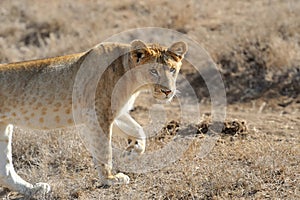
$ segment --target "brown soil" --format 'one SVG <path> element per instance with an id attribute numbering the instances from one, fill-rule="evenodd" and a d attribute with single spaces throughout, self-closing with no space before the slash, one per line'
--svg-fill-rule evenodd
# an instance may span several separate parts
<path id="1" fill-rule="evenodd" d="M 40 1 L 32 0 L 20 1 L 2 0 L 0 4 L 0 63 L 55 56 L 84 51 L 114 34 L 136 27 L 155 26 L 173 29 L 185 34 L 194 39 L 205 48 L 217 65 L 225 85 L 227 97 L 227 117 L 225 122 L 220 122 L 221 130 L 213 134 L 211 116 L 209 93 L 202 78 L 189 63 L 185 62 L 181 72 L 193 87 L 200 100 L 199 107 L 193 107 L 201 113 L 201 119 L 188 123 L 180 121 L 180 108 L 177 99 L 165 107 L 167 120 L 154 137 L 149 138 L 147 145 L 147 152 L 152 152 L 163 148 L 170 142 L 179 138 L 187 138 L 191 142 L 181 158 L 161 169 L 145 173 L 129 173 L 132 182 L 128 185 L 105 188 L 101 187 L 89 153 L 82 143 L 74 128 L 46 132 L 16 129 L 14 136 L 13 157 L 18 174 L 30 182 L 48 182 L 52 187 L 52 193 L 28 198 L 45 199 L 233 199 L 300 199 L 300 193 L 300 95 L 300 68 L 299 63 L 300 53 L 300 2 L 296 0 L 282 1 L 238 1 L 234 0 L 224 1 L 211 0 L 195 1 L 158 1 L 140 2 L 128 0 L 122 1 L 94 1 L 90 3 L 83 1 Z M 150 123 L 149 110 L 153 104 L 148 94 L 143 94 L 138 100 L 132 114 L 144 127 Z M 0 188 L 0 199 L 25 199 L 22 195 Z M 216 135 L 214 148 L 206 154 L 202 154 L 206 139 Z M 115 145 L 126 146 L 124 141 Z"/>

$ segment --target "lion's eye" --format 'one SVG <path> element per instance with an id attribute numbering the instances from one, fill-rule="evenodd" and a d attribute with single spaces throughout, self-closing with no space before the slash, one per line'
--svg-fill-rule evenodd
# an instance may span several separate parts
<path id="1" fill-rule="evenodd" d="M 171 69 L 170 67 L 170 72 L 172 73 L 176 72 L 176 70 L 173 66 Z"/>
<path id="2" fill-rule="evenodd" d="M 157 76 L 158 76 L 158 71 L 155 69 L 151 69 L 150 72 L 152 75 Z"/>

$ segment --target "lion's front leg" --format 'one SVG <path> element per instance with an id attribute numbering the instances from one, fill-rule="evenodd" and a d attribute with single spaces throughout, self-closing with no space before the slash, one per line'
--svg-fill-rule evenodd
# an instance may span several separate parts
<path id="1" fill-rule="evenodd" d="M 145 152 L 146 144 L 146 136 L 144 132 L 142 127 L 127 113 L 115 119 L 113 126 L 113 133 L 119 134 L 126 137 L 128 140 L 128 146 L 125 153 L 126 154 L 130 156 L 140 155 L 144 153 Z"/>
<path id="2" fill-rule="evenodd" d="M 107 137 L 103 134 L 97 136 L 99 137 L 92 138 L 93 147 L 91 148 L 94 162 L 96 168 L 100 177 L 101 181 L 103 185 L 125 184 L 129 184 L 130 178 L 126 175 L 122 173 L 113 174 L 112 169 L 112 151 L 111 138 L 111 134 L 112 128 L 110 127 L 108 133 L 109 131 L 109 135 Z"/>

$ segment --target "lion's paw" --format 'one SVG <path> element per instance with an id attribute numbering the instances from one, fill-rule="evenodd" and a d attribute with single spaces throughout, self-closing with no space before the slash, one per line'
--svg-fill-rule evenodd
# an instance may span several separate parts
<path id="1" fill-rule="evenodd" d="M 49 193 L 51 190 L 51 188 L 49 184 L 45 183 L 37 183 L 33 185 L 31 185 L 30 189 L 29 187 L 25 188 L 23 188 L 20 190 L 20 194 L 21 193 L 27 196 L 31 196 L 37 194 L 41 194 L 43 195 Z"/>
<path id="2" fill-rule="evenodd" d="M 115 179 L 117 179 L 117 183 L 122 184 L 128 184 L 130 182 L 130 178 L 126 175 L 122 173 L 119 173 L 115 175 Z"/>
<path id="3" fill-rule="evenodd" d="M 40 182 L 41 183 L 36 183 L 34 186 L 34 190 L 37 190 L 35 191 L 40 192 L 46 194 L 50 192 L 51 190 L 51 188 L 49 184 Z"/>
<path id="4" fill-rule="evenodd" d="M 145 149 L 145 147 L 146 145 L 144 140 L 131 140 L 128 147 L 126 149 L 124 153 L 123 154 L 124 158 L 125 156 L 128 157 L 133 158 L 138 156 L 144 153 Z"/>
<path id="5" fill-rule="evenodd" d="M 119 173 L 115 175 L 110 177 L 109 178 L 105 180 L 104 185 L 109 185 L 124 184 L 128 184 L 130 182 L 130 178 L 126 175 L 122 173 Z"/>
<path id="6" fill-rule="evenodd" d="M 37 183 L 33 186 L 38 190 L 41 191 L 46 194 L 47 192 L 48 194 L 51 190 L 51 188 L 49 184 L 47 183 Z"/>

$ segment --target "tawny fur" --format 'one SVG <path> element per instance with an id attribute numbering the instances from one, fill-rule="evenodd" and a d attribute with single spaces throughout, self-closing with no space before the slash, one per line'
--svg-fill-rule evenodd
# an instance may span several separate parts
<path id="1" fill-rule="evenodd" d="M 102 75 L 96 83 L 94 94 L 86 93 L 94 105 L 96 116 L 96 121 L 86 120 L 78 121 L 85 124 L 90 128 L 84 140 L 92 154 L 101 179 L 104 184 L 129 183 L 129 177 L 121 173 L 113 175 L 112 170 L 111 135 L 117 133 L 132 141 L 127 148 L 128 153 L 142 154 L 145 150 L 145 135 L 141 126 L 131 118 L 128 112 L 132 107 L 135 99 L 141 90 L 151 90 L 154 98 L 167 101 L 171 99 L 175 94 L 176 89 L 175 82 L 181 66 L 181 61 L 187 49 L 186 44 L 180 41 L 168 48 L 152 44 L 147 45 L 140 41 L 133 41 L 130 45 L 111 43 L 101 44 L 86 52 L 77 54 L 47 59 L 0 65 L 0 169 L 0 184 L 13 190 L 29 195 L 39 190 L 49 191 L 50 187 L 43 183 L 33 185 L 20 178 L 14 171 L 11 156 L 11 135 L 13 131 L 13 125 L 35 129 L 49 129 L 60 128 L 74 125 L 74 111 L 80 110 L 83 105 L 78 102 L 74 104 L 74 86 L 79 70 L 89 70 L 94 66 L 98 69 L 103 69 Z M 111 58 L 114 54 L 118 56 L 110 63 L 101 62 L 104 59 Z M 83 91 L 88 91 L 89 84 L 82 85 Z"/>

